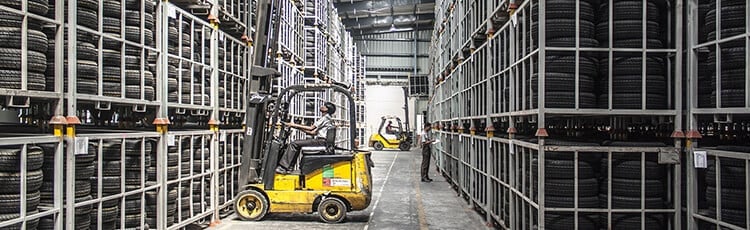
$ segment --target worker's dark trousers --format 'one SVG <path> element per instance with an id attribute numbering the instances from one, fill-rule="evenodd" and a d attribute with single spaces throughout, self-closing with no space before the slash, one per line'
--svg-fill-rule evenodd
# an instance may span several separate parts
<path id="1" fill-rule="evenodd" d="M 324 146 L 327 140 L 320 138 L 315 138 L 313 139 L 308 139 L 298 140 L 291 142 L 287 148 L 286 152 L 282 156 L 279 161 L 279 166 L 280 166 L 287 170 L 293 170 L 293 168 L 300 151 L 299 151 L 302 147 L 311 146 Z"/>
<path id="2" fill-rule="evenodd" d="M 429 172 L 429 168 L 431 155 L 431 148 L 430 144 L 425 144 L 423 145 L 422 146 L 422 153 L 421 174 L 421 178 L 424 179 L 429 179 L 428 172 Z"/>

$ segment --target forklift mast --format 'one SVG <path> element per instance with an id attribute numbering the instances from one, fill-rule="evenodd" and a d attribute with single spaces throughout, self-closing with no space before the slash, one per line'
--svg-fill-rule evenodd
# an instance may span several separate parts
<path id="1" fill-rule="evenodd" d="M 245 137 L 243 141 L 243 148 L 238 182 L 240 189 L 249 183 L 254 183 L 260 180 L 262 162 L 268 150 L 264 146 L 269 134 L 268 117 L 268 107 L 276 100 L 270 95 L 272 78 L 280 76 L 276 68 L 275 58 L 271 57 L 275 52 L 274 48 L 277 47 L 280 15 L 277 9 L 280 0 L 258 0 L 256 8 L 255 29 L 255 35 L 253 39 L 253 53 L 248 61 L 253 64 L 250 71 L 251 77 L 246 109 L 245 126 Z"/>

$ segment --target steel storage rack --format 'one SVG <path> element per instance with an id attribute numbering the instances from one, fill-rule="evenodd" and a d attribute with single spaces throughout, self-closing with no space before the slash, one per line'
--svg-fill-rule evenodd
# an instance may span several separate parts
<path id="1" fill-rule="evenodd" d="M 748 106 L 748 93 L 747 44 L 748 29 L 747 16 L 748 3 L 744 1 L 729 1 L 689 0 L 687 4 L 687 75 L 687 138 L 687 196 L 687 227 L 691 229 L 748 229 L 748 223 L 748 169 L 748 154 L 750 150 L 745 145 L 747 138 Z M 703 168 L 692 167 L 703 163 Z"/>
<path id="2" fill-rule="evenodd" d="M 625 227 L 636 229 L 681 229 L 681 168 L 675 164 L 679 162 L 682 132 L 682 28 L 682 2 L 629 0 L 599 1 L 548 0 L 498 1 L 446 0 L 436 2 L 436 23 L 431 50 L 433 89 L 429 109 L 435 132 L 441 141 L 434 149 L 439 170 L 468 202 L 485 216 L 488 223 L 503 229 L 617 229 Z"/>
<path id="3" fill-rule="evenodd" d="M 32 0 L 28 1 L 0 1 L 0 49 L 6 59 L 0 67 L 7 79 L 0 84 L 3 109 L 19 114 L 20 118 L 11 122 L 0 139 L 3 168 L 0 179 L 8 182 L 0 201 L 5 208 L 0 213 L 0 229 L 103 229 L 130 228 L 179 229 L 193 223 L 209 224 L 229 212 L 232 198 L 239 189 L 233 186 L 238 178 L 239 153 L 243 136 L 242 125 L 244 117 L 252 47 L 241 36 L 251 31 L 246 16 L 253 8 L 247 0 L 203 1 L 199 2 L 179 1 L 174 4 L 163 1 L 139 0 Z"/>

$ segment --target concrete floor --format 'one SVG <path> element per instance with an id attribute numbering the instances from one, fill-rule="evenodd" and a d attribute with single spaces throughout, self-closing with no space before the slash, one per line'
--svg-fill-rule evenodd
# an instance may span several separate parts
<path id="1" fill-rule="evenodd" d="M 301 229 L 439 229 L 486 229 L 485 223 L 477 213 L 473 211 L 462 198 L 456 196 L 456 192 L 452 190 L 444 178 L 436 172 L 433 164 L 430 169 L 430 177 L 435 180 L 430 183 L 420 182 L 419 167 L 421 155 L 418 149 L 410 152 L 384 151 L 373 152 L 372 159 L 376 165 L 373 169 L 374 195 L 373 200 L 369 208 L 363 211 L 352 212 L 348 213 L 346 221 L 340 224 L 326 224 L 321 222 L 317 214 L 269 214 L 260 222 L 249 222 L 241 221 L 232 216 L 224 219 L 220 225 L 212 229 L 222 230 L 245 229 L 284 229 L 288 230 Z"/>

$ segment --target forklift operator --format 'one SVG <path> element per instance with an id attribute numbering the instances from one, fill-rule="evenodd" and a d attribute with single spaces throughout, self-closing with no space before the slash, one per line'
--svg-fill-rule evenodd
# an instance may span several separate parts
<path id="1" fill-rule="evenodd" d="M 326 142 L 326 136 L 329 129 L 334 128 L 333 122 L 331 116 L 336 110 L 335 105 L 329 102 L 326 102 L 320 107 L 319 111 L 325 115 L 314 122 L 313 126 L 308 126 L 292 123 L 285 123 L 286 126 L 297 129 L 314 137 L 311 139 L 297 140 L 290 143 L 285 152 L 279 161 L 279 165 L 276 169 L 276 173 L 286 174 L 293 169 L 296 160 L 302 147 L 313 146 L 325 146 Z"/>

